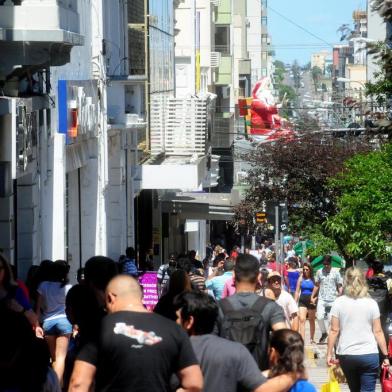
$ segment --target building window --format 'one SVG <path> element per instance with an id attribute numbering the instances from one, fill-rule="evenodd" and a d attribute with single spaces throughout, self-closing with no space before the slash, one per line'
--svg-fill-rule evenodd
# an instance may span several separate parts
<path id="1" fill-rule="evenodd" d="M 216 26 L 215 31 L 215 51 L 224 54 L 230 54 L 230 26 L 226 25 L 228 26 Z"/>
<path id="2" fill-rule="evenodd" d="M 261 24 L 264 26 L 268 25 L 268 17 L 266 16 L 262 16 L 261 19 Z"/>

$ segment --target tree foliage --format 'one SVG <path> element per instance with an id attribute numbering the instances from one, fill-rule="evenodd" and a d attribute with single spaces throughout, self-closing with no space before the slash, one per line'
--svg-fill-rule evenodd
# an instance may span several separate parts
<path id="1" fill-rule="evenodd" d="M 336 200 L 336 213 L 328 218 L 324 226 L 333 237 L 339 237 L 344 246 L 345 253 L 355 258 L 370 255 L 381 257 L 387 254 L 387 245 L 391 242 L 392 228 L 392 143 L 383 147 L 381 151 L 374 151 L 369 153 L 356 155 L 345 163 L 343 171 L 337 174 L 334 178 L 330 179 L 328 189 L 333 193 L 339 194 Z"/>
<path id="2" fill-rule="evenodd" d="M 336 175 L 341 171 L 345 160 L 358 152 L 369 151 L 369 146 L 358 138 L 348 139 L 338 139 L 328 135 L 323 137 L 318 133 L 306 133 L 291 141 L 282 139 L 272 144 L 262 144 L 255 150 L 243 157 L 251 166 L 247 180 L 249 185 L 244 201 L 236 210 L 236 221 L 244 220 L 248 227 L 253 227 L 253 219 L 255 212 L 263 210 L 265 201 L 286 201 L 288 206 L 291 228 L 294 232 L 303 232 L 308 227 L 321 224 L 336 211 L 334 201 L 336 194 L 335 188 L 327 187 L 329 177 Z"/>
<path id="3" fill-rule="evenodd" d="M 311 74 L 314 86 L 315 91 L 316 93 L 318 89 L 320 84 L 321 79 L 323 75 L 323 72 L 320 67 L 316 66 L 313 66 L 311 70 Z"/>

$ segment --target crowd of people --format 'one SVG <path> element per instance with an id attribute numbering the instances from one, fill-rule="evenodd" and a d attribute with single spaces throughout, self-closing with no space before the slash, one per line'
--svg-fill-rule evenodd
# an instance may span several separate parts
<path id="1" fill-rule="evenodd" d="M 68 280 L 69 265 L 64 261 L 44 261 L 29 272 L 26 284 L 17 279 L 5 257 L 0 254 L 0 316 L 3 321 L 0 325 L 0 392 L 115 391 L 271 391 L 311 392 L 317 390 L 307 379 L 304 350 L 305 341 L 315 346 L 315 324 L 316 318 L 321 332 L 318 344 L 327 343 L 327 362 L 330 367 L 339 360 L 351 391 L 374 391 L 380 366 L 389 367 L 389 361 L 385 330 L 386 313 L 389 309 L 389 302 L 384 303 L 374 281 L 384 281 L 388 300 L 392 284 L 380 271 L 380 263 L 374 262 L 368 277 L 358 268 L 348 268 L 343 279 L 341 270 L 332 267 L 332 257 L 324 255 L 322 267 L 314 272 L 311 263 L 302 261 L 289 247 L 284 264 L 277 263 L 273 246 L 265 246 L 255 251 L 240 252 L 238 246 L 227 252 L 218 245 L 205 260 L 199 261 L 195 251 L 182 255 L 170 254 L 168 262 L 160 266 L 157 273 L 157 288 L 159 300 L 152 313 L 143 306 L 143 289 L 137 279 L 138 272 L 134 250 L 130 247 L 118 262 L 102 256 L 92 257 L 78 273 L 78 284 L 71 286 Z M 305 325 L 308 320 L 310 336 L 305 336 Z"/>

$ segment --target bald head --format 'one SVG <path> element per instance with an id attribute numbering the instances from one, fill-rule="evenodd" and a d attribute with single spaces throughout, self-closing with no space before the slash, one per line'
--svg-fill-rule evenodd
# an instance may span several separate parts
<path id="1" fill-rule="evenodd" d="M 114 294 L 118 297 L 125 297 L 130 298 L 128 297 L 136 298 L 142 300 L 142 291 L 140 285 L 137 280 L 130 276 L 126 275 L 119 275 L 111 280 L 109 283 L 106 291 Z"/>
<path id="2" fill-rule="evenodd" d="M 143 307 L 142 300 L 142 290 L 140 285 L 138 281 L 132 277 L 128 275 L 118 275 L 111 280 L 108 285 L 106 289 L 106 303 L 108 311 L 111 313 L 122 310 L 131 310 L 134 308 Z"/>

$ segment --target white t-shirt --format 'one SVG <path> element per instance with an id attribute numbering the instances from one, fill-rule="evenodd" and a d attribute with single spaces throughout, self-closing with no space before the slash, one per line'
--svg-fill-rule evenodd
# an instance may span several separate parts
<path id="1" fill-rule="evenodd" d="M 373 321 L 381 316 L 376 301 L 369 297 L 354 299 L 344 295 L 336 299 L 332 307 L 330 314 L 338 319 L 340 324 L 340 335 L 337 350 L 337 354 L 342 355 L 358 355 L 378 353 L 377 343 L 373 331 Z"/>
<path id="2" fill-rule="evenodd" d="M 43 300 L 43 320 L 51 320 L 63 317 L 66 317 L 65 310 L 65 298 L 68 292 L 73 285 L 67 284 L 61 288 L 62 283 L 58 282 L 43 281 L 39 286 L 37 292 L 42 296 Z"/>
<path id="3" fill-rule="evenodd" d="M 286 323 L 287 321 L 289 328 L 291 325 L 291 320 L 290 322 L 291 317 L 294 313 L 298 313 L 298 307 L 295 301 L 291 295 L 287 292 L 283 290 L 282 290 L 280 295 L 278 299 L 276 299 L 276 303 L 280 305 L 283 309 L 286 319 Z"/>

